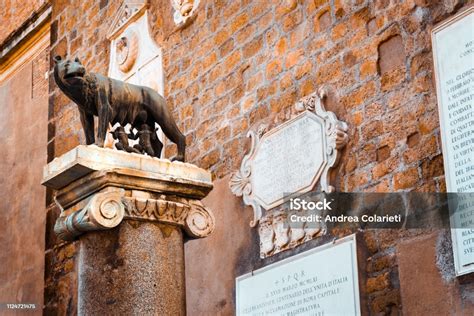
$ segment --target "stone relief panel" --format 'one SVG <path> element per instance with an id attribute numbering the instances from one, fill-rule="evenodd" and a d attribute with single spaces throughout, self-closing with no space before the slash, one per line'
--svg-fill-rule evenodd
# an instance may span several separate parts
<path id="1" fill-rule="evenodd" d="M 247 136 L 251 138 L 251 148 L 249 153 L 243 158 L 240 170 L 233 174 L 229 183 L 232 191 L 236 196 L 242 196 L 245 204 L 253 207 L 254 216 L 250 225 L 253 227 L 259 224 L 259 232 L 261 240 L 261 256 L 264 257 L 296 246 L 321 234 L 326 230 L 312 227 L 290 228 L 287 222 L 285 212 L 278 211 L 282 205 L 291 198 L 312 191 L 318 184 L 321 191 L 329 193 L 334 192 L 335 188 L 330 184 L 330 170 L 337 165 L 341 150 L 348 140 L 346 123 L 338 120 L 335 114 L 325 110 L 324 104 L 326 96 L 326 92 L 322 89 L 296 103 L 297 115 L 286 122 L 268 131 L 266 126 L 260 126 L 257 132 L 250 131 Z"/>
<path id="2" fill-rule="evenodd" d="M 327 228 L 321 223 L 312 223 L 308 225 L 302 222 L 297 226 L 293 223 L 290 225 L 288 221 L 288 214 L 283 211 L 279 210 L 274 212 L 271 211 L 265 214 L 260 220 L 258 230 L 260 238 L 260 257 L 264 258 L 286 250 L 291 249 L 305 242 L 316 238 L 322 236 L 327 233 Z"/>

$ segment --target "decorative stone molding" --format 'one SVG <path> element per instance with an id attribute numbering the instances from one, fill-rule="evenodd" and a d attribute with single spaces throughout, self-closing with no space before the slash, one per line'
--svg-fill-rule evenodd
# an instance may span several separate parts
<path id="1" fill-rule="evenodd" d="M 125 0 L 121 5 L 115 15 L 115 19 L 112 22 L 107 33 L 109 39 L 113 38 L 119 32 L 123 31 L 124 27 L 129 24 L 136 20 L 143 11 L 147 9 L 147 4 L 146 0 Z"/>
<path id="2" fill-rule="evenodd" d="M 295 247 L 303 243 L 321 236 L 325 235 L 327 230 L 323 223 L 301 223 L 298 227 L 293 223 L 289 226 L 288 219 L 288 213 L 281 211 L 270 212 L 261 218 L 258 230 L 260 238 L 260 257 L 264 258 Z"/>
<path id="3" fill-rule="evenodd" d="M 183 225 L 191 207 L 187 204 L 173 201 L 169 201 L 162 199 L 145 199 L 136 197 L 124 197 L 123 201 L 126 206 L 126 218 L 150 221 L 159 221 L 171 223 L 179 225 Z"/>
<path id="4" fill-rule="evenodd" d="M 212 188 L 211 175 L 206 171 L 188 163 L 175 162 L 93 146 L 85 146 L 81 145 L 48 164 L 44 171 L 43 184 L 57 190 L 55 200 L 62 212 L 55 225 L 55 232 L 62 240 L 72 240 L 87 232 L 114 228 L 124 220 L 136 220 L 144 222 L 156 222 L 181 227 L 190 238 L 205 238 L 213 232 L 215 225 L 213 213 L 199 201 L 206 196 Z"/>
<path id="5" fill-rule="evenodd" d="M 175 23 L 179 29 L 184 27 L 190 24 L 195 17 L 195 13 L 197 9 L 200 2 L 199 0 L 171 0 L 171 3 L 175 11 L 173 17 Z"/>
<path id="6" fill-rule="evenodd" d="M 186 222 L 184 228 L 188 235 L 189 236 L 195 238 L 201 238 L 206 237 L 212 233 L 215 227 L 215 220 L 213 215 L 211 211 L 204 206 L 200 201 L 195 200 L 191 202 L 191 209 L 186 218 Z"/>
<path id="7" fill-rule="evenodd" d="M 338 120 L 335 114 L 325 110 L 324 105 L 326 97 L 325 91 L 321 89 L 318 93 L 314 93 L 296 103 L 296 110 L 302 113 L 283 124 L 267 132 L 267 126 L 261 126 L 256 133 L 250 130 L 246 136 L 251 138 L 251 148 L 249 153 L 243 157 L 240 170 L 233 174 L 229 184 L 232 192 L 237 196 L 242 196 L 245 204 L 253 207 L 254 215 L 251 226 L 256 226 L 263 214 L 263 209 L 270 210 L 284 203 L 285 198 L 302 194 L 311 191 L 319 182 L 322 192 L 333 192 L 334 188 L 330 183 L 330 170 L 337 165 L 340 155 L 339 150 L 343 148 L 348 140 L 346 123 Z M 308 136 L 314 138 L 315 143 L 321 148 L 310 148 L 318 161 L 313 163 L 314 170 L 309 170 L 305 167 L 300 168 L 306 172 L 306 178 L 294 186 L 293 191 L 286 187 L 285 179 L 262 179 L 266 173 L 260 173 L 260 169 L 266 168 L 266 164 L 272 166 L 272 160 L 277 160 L 281 165 L 281 159 L 292 160 L 294 164 L 306 164 L 308 158 L 304 153 L 291 153 L 294 157 L 287 157 L 288 153 L 284 152 L 286 144 L 279 144 L 280 139 L 290 143 L 295 139 L 285 139 L 285 133 L 289 133 L 290 130 L 295 138 Z M 280 186 L 275 192 L 268 191 L 270 187 L 275 187 L 270 183 Z M 271 152 L 278 146 L 283 147 L 279 153 Z M 295 129 L 301 128 L 307 135 L 299 134 Z M 270 159 L 259 159 L 264 156 Z M 295 147 L 300 149 L 305 146 Z M 302 138 L 300 142 L 306 142 Z M 270 174 L 276 170 L 270 170 Z M 303 177 L 302 173 L 297 176 Z M 259 153 L 264 150 L 264 154 Z"/>
<path id="8" fill-rule="evenodd" d="M 208 209 L 204 207 L 200 201 L 181 198 L 180 201 L 173 201 L 149 199 L 131 198 L 123 198 L 126 208 L 126 213 L 125 218 L 168 223 L 180 226 L 185 230 L 189 237 L 196 238 L 204 238 L 211 234 L 215 226 L 215 221 L 213 215 Z"/>
<path id="9" fill-rule="evenodd" d="M 330 184 L 329 171 L 338 164 L 340 157 L 340 150 L 348 143 L 348 137 L 347 133 L 348 127 L 346 123 L 337 119 L 336 115 L 332 112 L 325 110 L 325 103 L 327 96 L 327 91 L 322 87 L 320 90 L 304 98 L 296 104 L 296 109 L 299 111 L 310 111 L 321 117 L 325 120 L 325 124 L 327 141 L 326 155 L 327 159 L 327 165 L 321 177 L 321 188 L 323 192 L 327 192 L 329 193 L 334 192 L 334 187 Z"/>

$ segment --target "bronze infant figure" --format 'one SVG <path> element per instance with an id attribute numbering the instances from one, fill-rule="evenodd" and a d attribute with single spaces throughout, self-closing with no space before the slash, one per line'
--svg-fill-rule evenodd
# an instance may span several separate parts
<path id="1" fill-rule="evenodd" d="M 63 59 L 59 56 L 55 56 L 54 78 L 59 88 L 78 106 L 87 144 L 94 144 L 103 147 L 109 123 L 113 125 L 117 123 L 124 127 L 128 123 L 139 129 L 144 124 L 154 129 L 155 123 L 159 125 L 167 138 L 178 145 L 178 155 L 171 160 L 185 161 L 185 136 L 181 133 L 168 108 L 164 98 L 151 88 L 131 84 L 104 76 L 100 74 L 87 72 L 77 57 L 73 60 Z M 151 137 L 152 148 L 161 148 L 162 146 L 157 137 Z M 94 116 L 98 116 L 98 125 L 97 140 L 94 134 Z M 160 154 L 154 151 L 155 156 Z"/>
<path id="2" fill-rule="evenodd" d="M 115 147 L 119 150 L 123 150 L 128 152 L 141 153 L 141 151 L 135 148 L 130 146 L 128 140 L 129 136 L 126 132 L 124 127 L 120 126 L 118 126 L 115 130 L 110 132 L 115 140 L 119 140 L 118 141 L 115 145 Z"/>
<path id="3" fill-rule="evenodd" d="M 135 135 L 132 130 L 128 137 L 129 138 L 134 140 L 139 139 L 139 143 L 132 147 L 142 153 L 146 153 L 151 156 L 158 156 L 161 152 L 163 146 L 156 133 L 158 129 L 154 129 L 150 128 L 147 124 L 143 124 L 143 125 L 136 129 L 138 130 Z"/>

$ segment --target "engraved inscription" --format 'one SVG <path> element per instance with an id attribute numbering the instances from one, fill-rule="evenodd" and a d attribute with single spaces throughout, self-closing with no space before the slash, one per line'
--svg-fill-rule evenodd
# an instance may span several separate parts
<path id="1" fill-rule="evenodd" d="M 359 288 L 357 272 L 357 260 L 355 248 L 355 237 L 352 235 L 334 245 L 325 245 L 300 254 L 255 271 L 251 274 L 239 277 L 236 283 L 236 315 L 314 315 L 318 316 L 329 315 L 360 315 L 360 309 Z"/>
<path id="2" fill-rule="evenodd" d="M 433 30 L 433 49 L 435 65 L 438 103 L 440 118 L 440 132 L 442 139 L 445 174 L 447 188 L 447 192 L 474 193 L 474 37 L 474 33 L 471 28 L 474 23 L 474 6 L 445 22 Z M 459 196 L 458 205 L 450 204 L 450 210 L 455 213 L 451 218 L 453 247 L 456 270 L 458 275 L 474 272 L 474 248 L 472 248 L 472 229 L 467 228 L 474 220 L 474 205 L 469 202 L 470 198 L 465 196 Z"/>
<path id="3" fill-rule="evenodd" d="M 323 123 L 315 116 L 310 116 L 306 115 L 274 133 L 268 134 L 263 137 L 252 164 L 252 186 L 254 191 L 255 197 L 261 201 L 263 205 L 271 205 L 275 202 L 283 198 L 285 193 L 290 192 L 297 192 L 303 188 L 311 185 L 315 177 L 319 175 L 324 163 L 323 128 Z"/>

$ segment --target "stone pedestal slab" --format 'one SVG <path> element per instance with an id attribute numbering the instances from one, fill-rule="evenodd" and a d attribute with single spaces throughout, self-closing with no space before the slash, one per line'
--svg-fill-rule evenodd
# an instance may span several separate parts
<path id="1" fill-rule="evenodd" d="M 83 315 L 102 315 L 111 311 L 118 314 L 160 315 L 185 315 L 184 258 L 184 234 L 191 238 L 204 238 L 214 230 L 214 216 L 200 201 L 211 191 L 212 185 L 210 173 L 191 164 L 176 162 L 91 146 L 79 146 L 48 164 L 44 170 L 43 185 L 56 189 L 55 200 L 62 212 L 55 225 L 55 233 L 64 240 L 79 240 L 79 256 L 77 261 L 78 281 L 78 314 Z"/>

